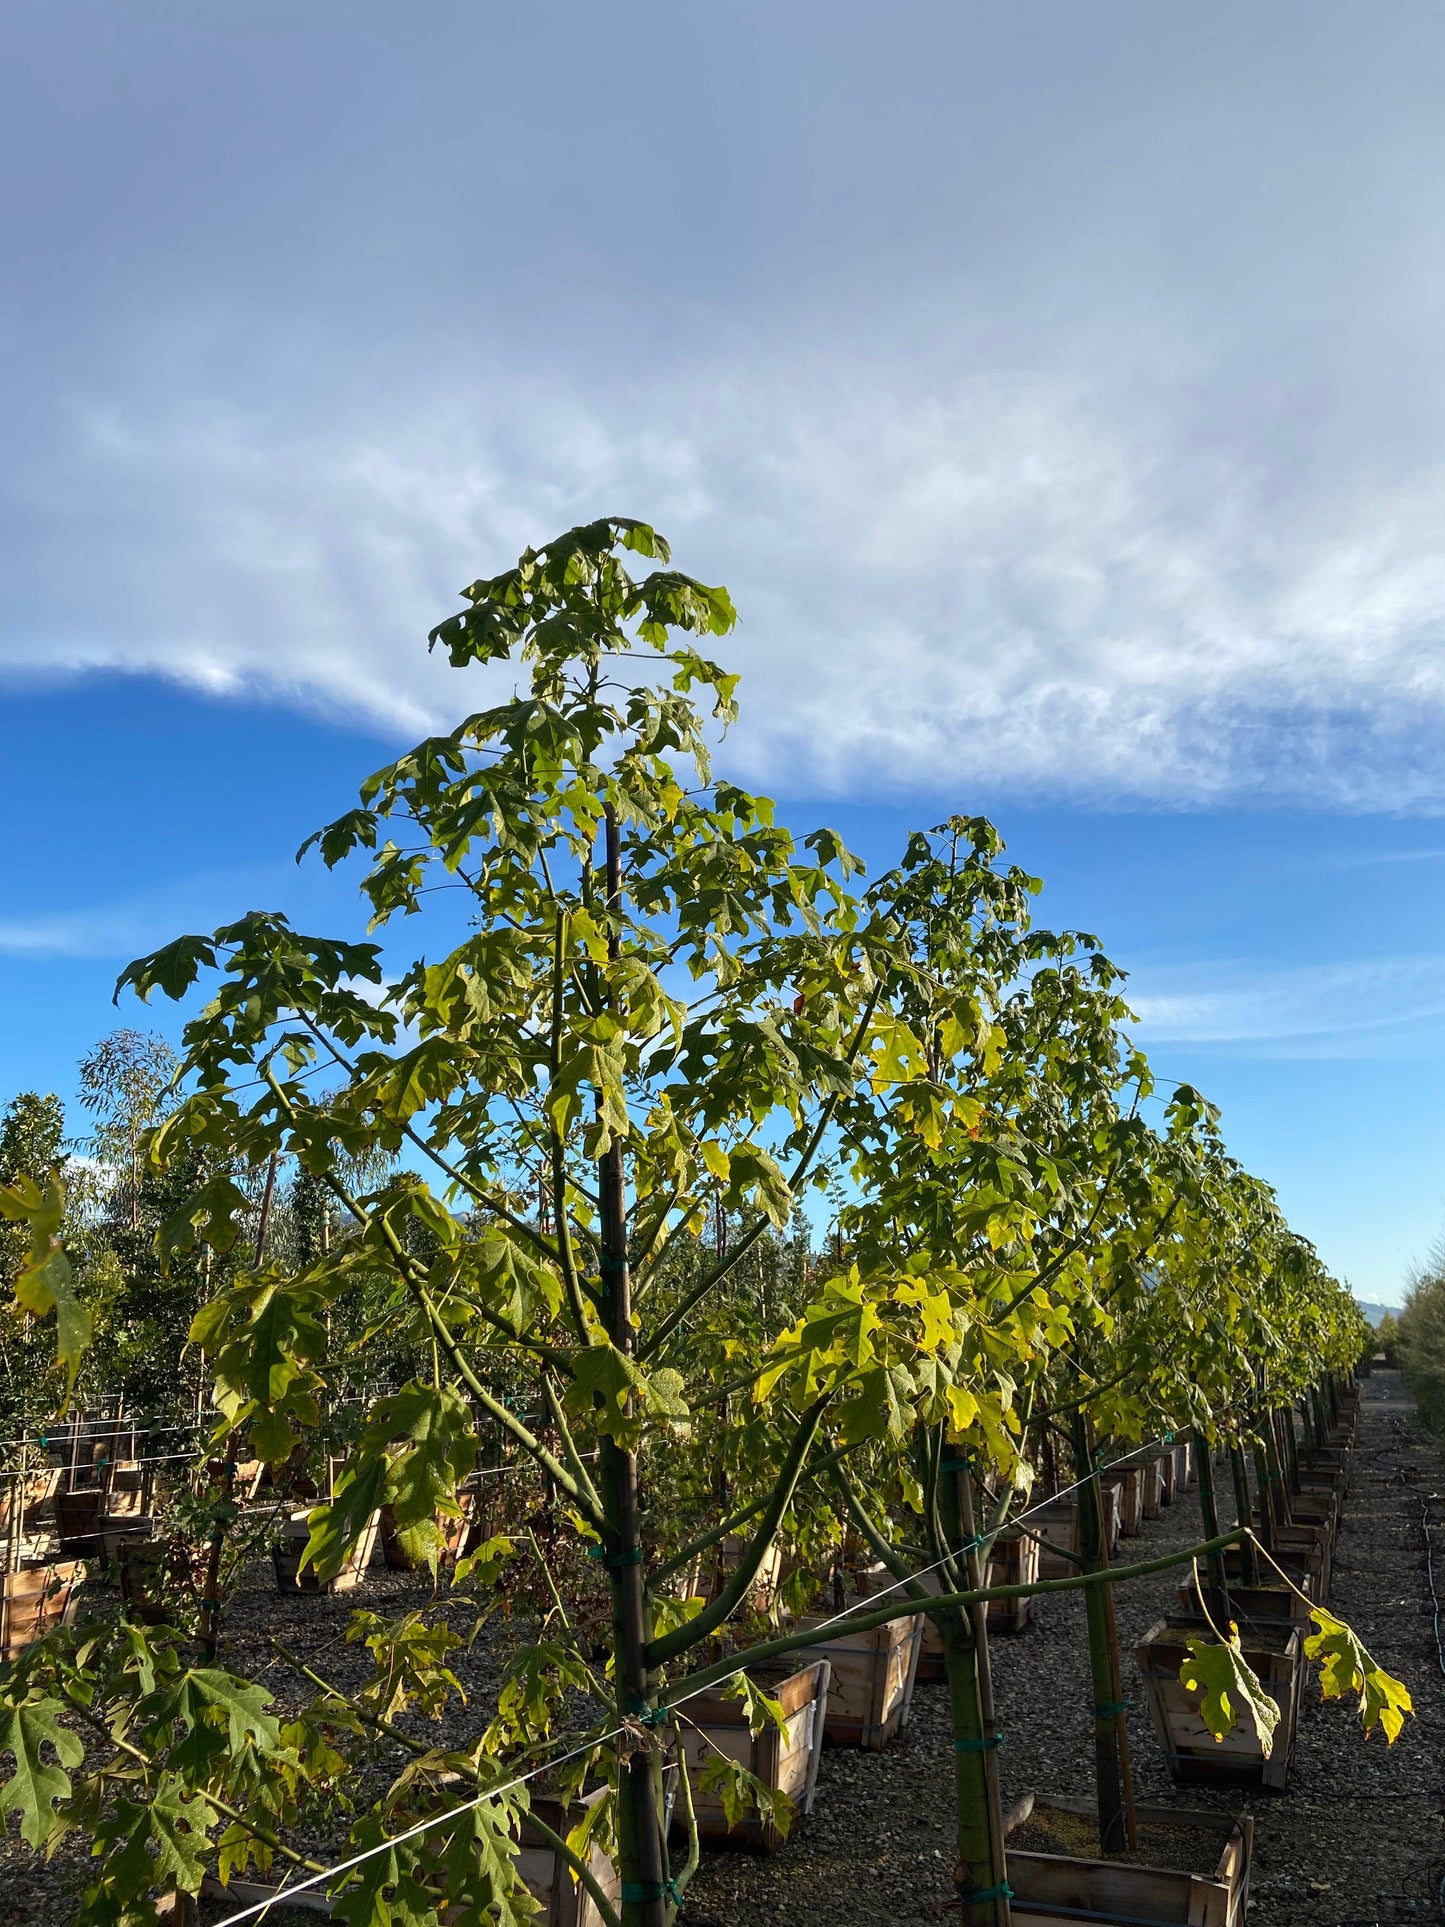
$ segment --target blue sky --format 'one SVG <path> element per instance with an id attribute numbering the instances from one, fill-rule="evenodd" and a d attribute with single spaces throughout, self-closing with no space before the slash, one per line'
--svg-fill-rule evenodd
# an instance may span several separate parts
<path id="1" fill-rule="evenodd" d="M 672 536 L 681 565 L 734 590 L 745 712 L 727 766 L 885 862 L 907 826 L 958 808 L 993 814 L 1020 860 L 1046 877 L 1049 919 L 1090 925 L 1127 968 L 1152 1057 L 1222 1102 L 1232 1145 L 1364 1295 L 1390 1298 L 1445 1223 L 1443 930 L 1445 427 L 1445 23 L 1436 6 L 1060 4 L 747 5 L 477 6 L 16 0 L 1 21 L 0 333 L 7 431 L 0 452 L 0 802 L 10 859 L 0 917 L 0 1087 L 68 1086 L 76 1056 L 109 1025 L 113 974 L 134 951 L 260 902 L 343 928 L 345 891 L 290 853 L 378 760 L 460 706 L 421 638 L 466 581 L 579 518 L 640 513 Z"/>

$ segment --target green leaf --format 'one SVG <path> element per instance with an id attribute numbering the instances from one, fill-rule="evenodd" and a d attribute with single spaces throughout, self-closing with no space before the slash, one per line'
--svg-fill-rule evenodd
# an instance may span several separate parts
<path id="1" fill-rule="evenodd" d="M 112 1812 L 97 1830 L 97 1845 L 104 1850 L 101 1891 L 108 1899 L 123 1902 L 139 1899 L 155 1887 L 176 1887 L 188 1893 L 198 1892 L 206 1870 L 202 1854 L 207 1844 L 205 1830 L 214 1817 L 202 1797 L 188 1796 L 180 1778 L 167 1774 L 144 1804 L 117 1797 Z"/>
<path id="2" fill-rule="evenodd" d="M 170 1749 L 170 1762 L 202 1778 L 218 1759 L 235 1763 L 249 1746 L 269 1753 L 279 1742 L 279 1721 L 267 1713 L 272 1698 L 261 1686 L 238 1679 L 220 1669 L 200 1668 L 187 1671 L 174 1687 L 159 1697 L 154 1716 L 158 1725 L 183 1728 L 182 1738 Z"/>
<path id="3" fill-rule="evenodd" d="M 777 1163 L 767 1151 L 752 1143 L 742 1141 L 728 1153 L 728 1200 L 737 1206 L 749 1201 L 764 1213 L 775 1227 L 780 1228 L 787 1224 L 793 1209 L 793 1195 Z"/>
<path id="4" fill-rule="evenodd" d="M 1188 1655 L 1180 1670 L 1179 1679 L 1186 1690 L 1201 1695 L 1200 1718 L 1219 1743 L 1234 1729 L 1243 1710 L 1252 1716 L 1264 1758 L 1269 1758 L 1280 1710 L 1248 1665 L 1232 1622 L 1229 1640 L 1219 1644 L 1197 1636 L 1187 1641 Z"/>
<path id="5" fill-rule="evenodd" d="M 333 1580 L 342 1570 L 350 1553 L 383 1501 L 389 1469 L 384 1453 L 350 1462 L 338 1477 L 334 1499 L 312 1510 L 307 1519 L 311 1531 L 301 1556 L 301 1569 L 312 1565 L 323 1584 Z"/>
<path id="6" fill-rule="evenodd" d="M 239 1229 L 237 1219 L 250 1209 L 250 1200 L 225 1170 L 214 1173 L 166 1220 L 156 1235 L 155 1248 L 164 1266 L 176 1254 L 203 1244 L 216 1252 L 227 1252 L 234 1245 Z"/>
<path id="7" fill-rule="evenodd" d="M 741 1699 L 746 1710 L 750 1733 L 755 1737 L 771 1722 L 783 1738 L 787 1739 L 788 1717 L 779 1701 L 767 1694 L 752 1681 L 745 1672 L 735 1676 L 725 1689 L 725 1696 Z"/>
<path id="8" fill-rule="evenodd" d="M 514 1554 L 514 1541 L 503 1535 L 493 1535 L 475 1550 L 459 1559 L 454 1569 L 453 1584 L 458 1587 L 473 1579 L 480 1585 L 489 1588 L 496 1584 L 507 1562 Z"/>
<path id="9" fill-rule="evenodd" d="M 9 1220 L 29 1223 L 30 1250 L 13 1283 L 16 1306 L 35 1318 L 55 1316 L 56 1361 L 65 1370 L 67 1402 L 81 1361 L 92 1340 L 92 1319 L 76 1296 L 73 1272 L 58 1237 L 64 1220 L 65 1192 L 58 1174 L 50 1172 L 42 1185 L 22 1174 L 13 1184 L 0 1185 L 0 1214 Z"/>
<path id="10" fill-rule="evenodd" d="M 793 1816 L 792 1803 L 786 1793 L 770 1787 L 729 1755 L 713 1750 L 706 1759 L 699 1775 L 699 1788 L 718 1796 L 728 1825 L 734 1828 L 754 1813 L 771 1822 L 784 1839 L 790 1830 Z"/>
<path id="11" fill-rule="evenodd" d="M 215 940 L 197 935 L 189 935 L 180 938 L 147 957 L 132 961 L 117 980 L 115 994 L 118 1001 L 120 991 L 127 986 L 133 987 L 143 1002 L 147 1000 L 152 990 L 158 988 L 169 998 L 177 1001 L 192 987 L 202 967 L 213 968 L 217 960 Z"/>
<path id="12" fill-rule="evenodd" d="M 646 1425 L 657 1424 L 678 1435 L 689 1430 L 690 1412 L 682 1394 L 683 1380 L 679 1372 L 667 1367 L 649 1376 L 612 1344 L 602 1341 L 573 1354 L 570 1382 L 563 1406 L 574 1415 L 590 1418 L 599 1433 L 613 1437 L 624 1449 L 636 1449 Z"/>
<path id="13" fill-rule="evenodd" d="M 14 1757 L 15 1771 L 0 1787 L 0 1813 L 18 1813 L 22 1837 L 31 1847 L 40 1848 L 58 1827 L 54 1804 L 71 1796 L 72 1784 L 66 1768 L 80 1766 L 86 1750 L 77 1733 L 59 1724 L 57 1716 L 65 1709 L 60 1701 L 45 1697 L 25 1701 L 16 1706 L 0 1706 L 0 1756 L 7 1752 Z M 51 1746 L 59 1764 L 47 1762 L 42 1748 Z"/>
<path id="14" fill-rule="evenodd" d="M 518 1236 L 496 1227 L 475 1242 L 464 1245 L 457 1256 L 455 1287 L 465 1296 L 476 1300 L 519 1330 L 528 1330 L 542 1311 L 552 1316 L 560 1307 L 563 1294 L 561 1280 L 551 1266 L 540 1261 Z"/>
<path id="15" fill-rule="evenodd" d="M 1352 1693 L 1358 1694 L 1361 1720 L 1367 1738 L 1379 1725 L 1390 1745 L 1399 1737 L 1406 1715 L 1414 1712 L 1410 1691 L 1376 1664 L 1349 1625 L 1319 1607 L 1313 1607 L 1310 1614 L 1320 1630 L 1305 1640 L 1305 1657 L 1319 1663 L 1322 1697 L 1329 1699 Z"/>
<path id="16" fill-rule="evenodd" d="M 447 1893 L 455 1899 L 447 1911 L 448 1927 L 532 1927 L 542 1909 L 522 1880 L 515 1861 L 520 1847 L 514 1832 L 514 1806 L 506 1797 L 481 1803 L 439 1832 L 442 1846 L 441 1861 L 446 1874 Z"/>

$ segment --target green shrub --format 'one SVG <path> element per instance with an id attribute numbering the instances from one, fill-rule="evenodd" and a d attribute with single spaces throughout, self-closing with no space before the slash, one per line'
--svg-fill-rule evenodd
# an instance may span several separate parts
<path id="1" fill-rule="evenodd" d="M 1425 1420 L 1431 1428 L 1445 1433 L 1445 1266 L 1435 1264 L 1412 1280 L 1396 1329 L 1395 1346 L 1398 1359 Z"/>

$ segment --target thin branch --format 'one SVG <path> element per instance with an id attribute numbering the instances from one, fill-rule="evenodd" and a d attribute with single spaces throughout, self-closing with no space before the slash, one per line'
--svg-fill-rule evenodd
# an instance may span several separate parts
<path id="1" fill-rule="evenodd" d="M 666 1316 L 650 1339 L 637 1350 L 642 1361 L 650 1358 L 703 1300 L 731 1271 L 760 1238 L 771 1221 L 760 1213 L 754 1223 L 725 1258 Z M 819 1149 L 836 1107 L 838 1097 L 835 1092 L 825 1101 L 815 1129 L 787 1181 L 789 1192 L 796 1192 Z M 864 1041 L 881 993 L 880 986 L 870 996 L 845 1062 L 851 1068 Z"/>

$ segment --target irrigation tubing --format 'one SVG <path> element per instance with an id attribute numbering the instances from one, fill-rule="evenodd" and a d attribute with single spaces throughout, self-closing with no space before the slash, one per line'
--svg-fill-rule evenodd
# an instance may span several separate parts
<path id="1" fill-rule="evenodd" d="M 1433 1633 L 1438 1663 L 1441 1673 L 1445 1676 L 1445 1644 L 1442 1640 L 1442 1605 L 1437 1586 L 1434 1565 L 1432 1532 L 1428 1500 L 1422 1496 L 1420 1503 L 1422 1533 L 1424 1538 L 1426 1571 L 1433 1616 Z"/>
<path id="2" fill-rule="evenodd" d="M 461 1804 L 428 1817 L 412 1827 L 256 1903 L 222 1918 L 212 1927 L 235 1927 L 285 1904 L 296 1895 L 347 1874 L 370 1859 L 418 1837 L 536 1779 L 546 1773 L 620 1737 L 629 1728 L 623 1724 L 537 1766 L 529 1772 L 494 1786 Z M 886 1597 L 943 1566 L 954 1554 L 950 1554 L 870 1596 L 866 1603 L 870 1609 Z M 710 1681 L 666 1706 L 669 1713 L 704 1692 L 711 1691 L 747 1670 L 744 1662 L 731 1673 Z M 1079 1489 L 1090 1480 L 1085 1477 L 1018 1515 L 1012 1523 L 1018 1524 L 1044 1510 L 1051 1503 Z M 1099 1470 L 1104 1473 L 1171 1442 L 1158 1437 L 1128 1452 Z M 857 1616 L 856 1604 L 822 1621 L 810 1631 L 820 1635 L 841 1621 Z"/>

